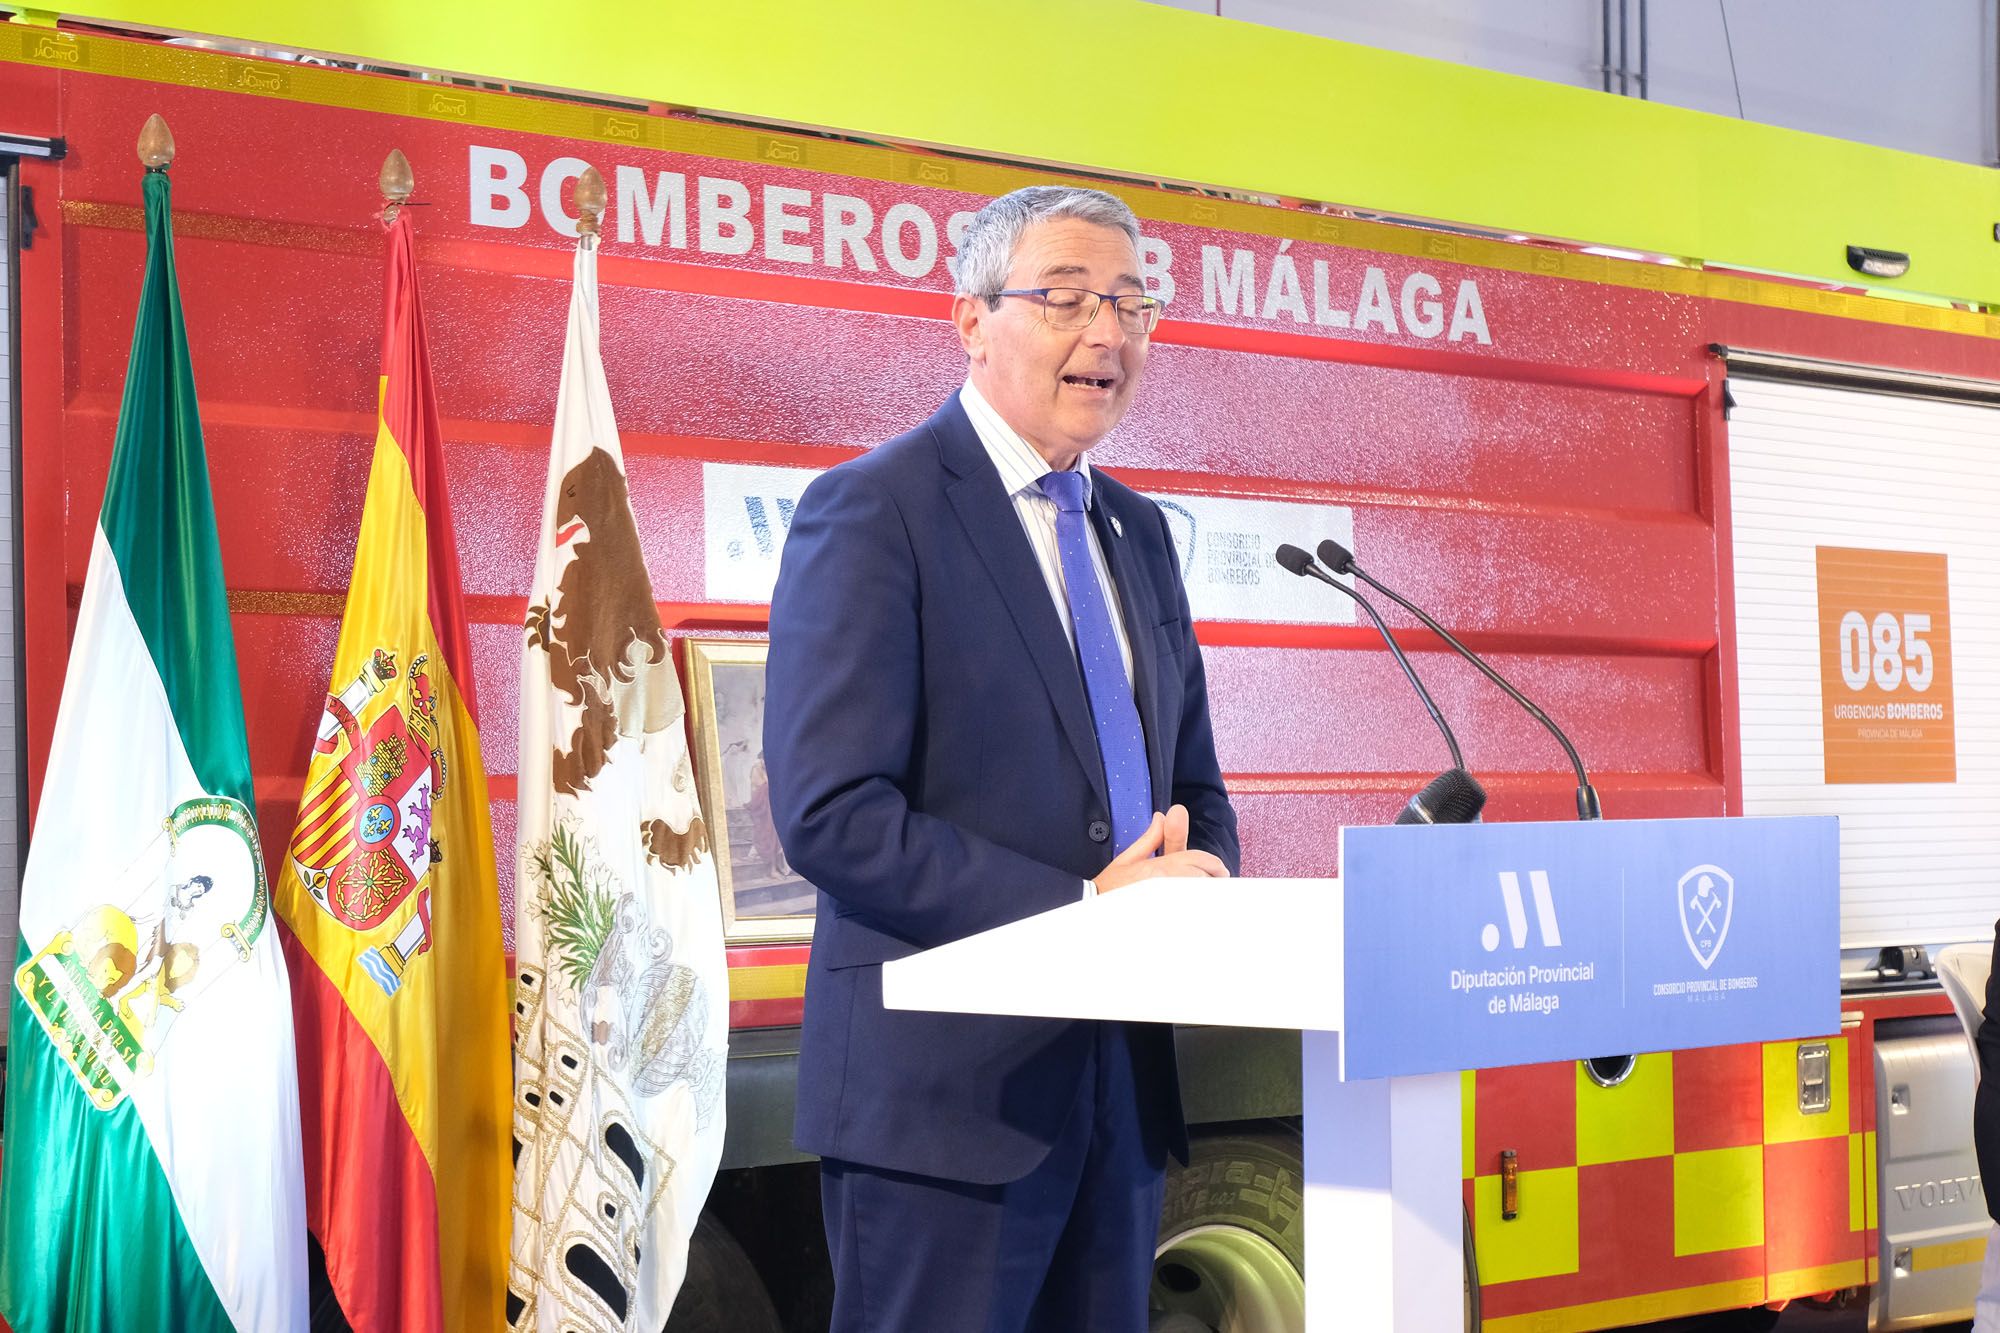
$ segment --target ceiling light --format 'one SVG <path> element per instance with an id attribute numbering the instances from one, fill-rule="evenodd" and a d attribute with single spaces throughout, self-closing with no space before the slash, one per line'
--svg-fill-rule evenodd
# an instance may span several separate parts
<path id="1" fill-rule="evenodd" d="M 1904 276 L 1910 268 L 1910 256 L 1906 253 L 1849 244 L 1846 249 L 1848 266 L 1856 271 L 1873 277 L 1892 278 Z"/>

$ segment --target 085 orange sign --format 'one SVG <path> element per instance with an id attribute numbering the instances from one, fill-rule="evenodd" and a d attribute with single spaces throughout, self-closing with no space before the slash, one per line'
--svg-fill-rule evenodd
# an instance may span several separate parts
<path id="1" fill-rule="evenodd" d="M 1822 546 L 1816 548 L 1825 780 L 1829 783 L 1928 783 L 1956 781 L 1955 725 L 1952 695 L 1947 559 L 1943 554 L 1865 550 Z"/>

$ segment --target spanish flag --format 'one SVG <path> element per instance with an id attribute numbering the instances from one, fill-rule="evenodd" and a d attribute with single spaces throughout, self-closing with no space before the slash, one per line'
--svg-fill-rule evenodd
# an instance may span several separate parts
<path id="1" fill-rule="evenodd" d="M 501 1327 L 511 1198 L 509 1036 L 499 906 L 467 633 L 410 223 L 404 210 L 388 224 L 388 269 L 378 430 L 352 576 L 328 695 L 312 749 L 298 816 L 279 874 L 275 905 L 288 931 L 297 1037 L 308 1222 L 324 1249 L 330 1286 L 356 1333 L 490 1332 Z"/>

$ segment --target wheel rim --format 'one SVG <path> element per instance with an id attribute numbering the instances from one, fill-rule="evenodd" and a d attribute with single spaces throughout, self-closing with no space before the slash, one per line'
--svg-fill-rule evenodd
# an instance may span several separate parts
<path id="1" fill-rule="evenodd" d="M 1192 1228 L 1171 1238 L 1157 1250 L 1151 1294 L 1154 1328 L 1161 1333 L 1194 1333 L 1199 1329 L 1216 1333 L 1301 1333 L 1304 1327 L 1304 1281 L 1279 1246 L 1250 1229 L 1222 1224 Z"/>

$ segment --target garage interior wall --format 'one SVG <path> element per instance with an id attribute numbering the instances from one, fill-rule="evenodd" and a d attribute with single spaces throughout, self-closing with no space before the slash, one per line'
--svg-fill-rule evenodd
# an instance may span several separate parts
<path id="1" fill-rule="evenodd" d="M 2000 107 L 1994 74 L 2000 46 L 2000 5 L 1994 0 L 1941 0 L 1916 6 L 1882 0 L 1668 0 L 1646 6 L 1648 88 L 1638 87 L 1640 0 L 1422 0 L 1386 6 L 1374 0 L 1148 0 L 1174 8 L 1585 88 L 1604 88 L 1608 63 L 1611 91 L 1618 91 L 1621 64 L 1628 94 L 1690 109 L 1986 166 L 2000 159 Z M 1609 16 L 1609 61 L 1602 40 Z"/>

